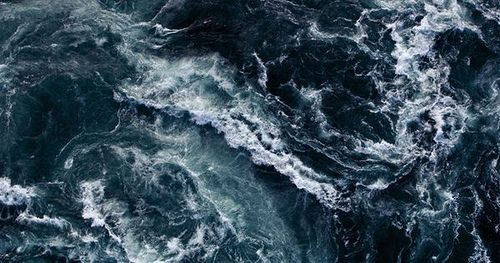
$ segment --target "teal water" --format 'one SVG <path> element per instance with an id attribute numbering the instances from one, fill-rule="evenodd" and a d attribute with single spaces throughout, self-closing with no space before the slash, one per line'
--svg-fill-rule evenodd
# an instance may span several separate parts
<path id="1" fill-rule="evenodd" d="M 0 262 L 500 262 L 500 174 L 499 155 L 500 5 L 495 1 L 478 0 L 414 1 L 344 1 L 296 0 L 284 1 L 166 0 L 142 1 L 19 0 L 0 3 Z"/>

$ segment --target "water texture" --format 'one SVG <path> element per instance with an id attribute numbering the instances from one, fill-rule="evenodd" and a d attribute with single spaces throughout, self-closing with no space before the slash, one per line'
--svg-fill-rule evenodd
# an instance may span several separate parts
<path id="1" fill-rule="evenodd" d="M 493 0 L 35 0 L 0 0 L 0 262 L 500 262 L 500 2 Z"/>

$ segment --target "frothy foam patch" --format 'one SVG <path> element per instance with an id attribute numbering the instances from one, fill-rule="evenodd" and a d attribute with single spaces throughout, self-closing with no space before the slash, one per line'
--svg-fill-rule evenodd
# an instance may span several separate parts
<path id="1" fill-rule="evenodd" d="M 220 247 L 216 245 L 206 244 L 206 239 L 211 239 L 215 234 L 212 230 L 205 225 L 201 223 L 185 245 L 178 237 L 174 237 L 168 240 L 166 244 L 167 251 L 166 254 L 170 256 L 169 261 L 177 262 L 181 261 L 186 257 L 195 253 L 203 249 L 206 253 L 203 255 L 202 259 L 207 259 L 211 257 Z"/>
<path id="2" fill-rule="evenodd" d="M 389 185 L 390 184 L 386 182 L 382 179 L 378 179 L 378 180 L 371 184 L 365 186 L 369 189 L 372 190 L 381 190 L 386 189 Z"/>
<path id="3" fill-rule="evenodd" d="M 120 33 L 124 40 L 118 49 L 128 60 L 130 64 L 135 65 L 139 71 L 143 71 L 144 78 L 141 84 L 124 86 L 121 90 L 130 98 L 150 106 L 162 109 L 167 108 L 178 112 L 187 111 L 193 116 L 193 121 L 200 124 L 210 124 L 223 133 L 232 147 L 243 147 L 252 153 L 254 160 L 260 164 L 273 166 L 280 172 L 290 177 L 297 186 L 317 196 L 319 200 L 331 207 L 338 207 L 339 195 L 331 184 L 318 182 L 316 178 L 326 181 L 331 180 L 305 166 L 298 158 L 286 152 L 280 138 L 280 128 L 272 123 L 279 122 L 268 117 L 272 115 L 259 105 L 266 105 L 266 98 L 247 85 L 235 85 L 231 77 L 234 73 L 229 65 L 220 66 L 226 62 L 216 55 L 198 58 L 185 58 L 172 62 L 136 51 L 131 47 L 144 45 L 140 36 L 143 36 L 145 27 L 154 28 L 158 35 L 167 35 L 177 32 L 151 23 L 134 23 L 130 16 L 121 13 L 117 14 L 100 8 L 96 1 L 83 4 L 79 3 L 65 5 L 71 11 L 70 18 L 77 20 L 92 18 L 98 25 L 111 26 L 112 30 Z M 91 205 L 87 202 L 85 216 L 93 220 L 93 224 L 102 225 L 102 218 L 91 209 Z M 155 44 L 151 44 L 150 48 L 155 48 Z M 263 73 L 260 79 L 264 80 Z M 114 97 L 120 100 L 119 96 Z"/>
<path id="4" fill-rule="evenodd" d="M 334 41 L 339 38 L 343 39 L 347 39 L 353 41 L 360 49 L 368 54 L 373 57 L 379 59 L 384 59 L 385 55 L 381 52 L 379 50 L 375 50 L 369 47 L 364 40 L 368 35 L 361 21 L 366 18 L 370 14 L 370 10 L 364 9 L 361 14 L 357 20 L 354 25 L 356 30 L 352 33 L 344 32 L 340 33 L 336 32 L 326 32 L 321 30 L 318 25 L 317 21 L 312 21 L 309 23 L 308 34 L 309 38 L 325 41 Z"/>
<path id="5" fill-rule="evenodd" d="M 25 211 L 19 215 L 16 219 L 18 222 L 29 225 L 30 224 L 37 224 L 53 226 L 62 229 L 70 225 L 68 221 L 64 219 L 56 217 L 50 217 L 46 215 L 41 216 L 43 217 L 38 217 L 30 214 Z"/>
<path id="6" fill-rule="evenodd" d="M 83 218 L 92 220 L 92 227 L 103 227 L 112 239 L 118 243 L 125 251 L 127 255 L 127 258 L 133 262 L 154 262 L 147 260 L 151 259 L 149 253 L 143 249 L 145 244 L 141 244 L 135 241 L 131 233 L 126 234 L 130 229 L 129 220 L 122 216 L 126 211 L 121 204 L 113 201 L 114 200 L 104 200 L 104 193 L 105 186 L 101 180 L 85 182 L 81 183 L 81 201 L 84 205 L 82 213 Z M 113 227 L 106 222 L 107 217 L 112 218 L 116 226 Z M 141 261 L 140 258 L 145 257 L 146 256 L 149 258 Z"/>
<path id="7" fill-rule="evenodd" d="M 89 182 L 85 182 L 81 184 L 82 193 L 81 200 L 83 207 L 82 217 L 85 219 L 90 219 L 92 222 L 92 227 L 101 227 L 105 225 L 105 217 L 103 213 L 102 209 L 99 205 L 99 203 L 103 202 L 104 194 L 104 186 L 101 181 L 97 181 Z"/>
<path id="8" fill-rule="evenodd" d="M 69 157 L 64 163 L 64 169 L 70 169 L 73 165 L 74 159 L 71 157 Z"/>
<path id="9" fill-rule="evenodd" d="M 471 233 L 474 239 L 474 252 L 469 258 L 469 262 L 479 262 L 490 263 L 491 261 L 488 255 L 488 251 L 485 246 L 484 243 L 479 234 L 476 225 L 473 225 L 473 229 Z M 479 213 L 483 210 L 483 204 L 478 195 L 476 191 L 474 191 L 474 197 L 475 203 L 474 212 L 474 216 L 477 217 Z M 497 227 L 497 232 L 498 230 L 498 225 Z"/>
<path id="10" fill-rule="evenodd" d="M 229 145 L 234 148 L 242 147 L 251 153 L 252 159 L 256 164 L 275 167 L 278 172 L 288 176 L 297 187 L 315 195 L 325 206 L 340 208 L 342 200 L 330 179 L 308 167 L 297 157 L 287 152 L 285 144 L 282 140 L 280 127 L 274 123 L 280 123 L 262 105 L 267 105 L 267 99 L 248 86 L 239 87 L 231 80 L 232 70 L 222 70 L 228 67 L 220 57 L 214 55 L 209 57 L 185 59 L 171 62 L 154 58 L 141 58 L 141 68 L 150 68 L 144 74 L 144 81 L 137 85 L 123 85 L 122 90 L 128 98 L 156 108 L 177 111 L 186 111 L 190 113 L 194 122 L 200 125 L 209 124 L 224 135 Z"/>
<path id="11" fill-rule="evenodd" d="M 113 146 L 112 148 L 122 159 L 134 159 L 128 164 L 136 173 L 136 177 L 145 182 L 147 188 L 151 184 L 158 184 L 156 179 L 160 176 L 168 176 L 182 183 L 183 193 L 175 195 L 185 200 L 188 214 L 193 213 L 193 218 L 198 218 L 202 214 L 209 213 L 215 216 L 217 223 L 208 226 L 203 223 L 197 226 L 196 231 L 189 231 L 194 236 L 186 242 L 186 238 L 172 237 L 168 241 L 172 244 L 173 251 L 169 252 L 173 258 L 180 258 L 201 252 L 205 258 L 216 252 L 228 236 L 235 236 L 238 243 L 251 244 L 263 242 L 273 247 L 292 246 L 293 242 L 289 240 L 278 216 L 262 203 L 253 199 L 259 200 L 260 192 L 248 176 L 253 176 L 251 172 L 241 172 L 238 176 L 233 173 L 240 167 L 234 167 L 226 161 L 234 162 L 233 156 L 221 156 L 206 154 L 212 149 L 200 149 L 201 139 L 195 129 L 188 131 L 165 128 L 160 122 L 140 127 L 141 132 L 148 132 L 158 140 L 158 145 L 164 145 L 161 150 L 151 152 L 134 147 L 125 147 Z M 226 192 L 226 189 L 210 184 L 213 176 L 224 178 L 225 182 L 235 180 L 231 193 Z M 255 217 L 262 212 L 266 213 L 269 218 L 255 230 L 245 228 Z M 188 173 L 169 173 L 161 172 L 163 164 L 175 164 Z M 280 242 L 267 243 L 269 235 L 278 238 Z M 191 190 L 192 184 L 182 182 L 189 177 L 197 188 Z M 266 233 L 266 237 L 261 237 L 260 231 Z M 262 256 L 268 255 L 268 251 L 262 251 Z M 251 203 L 242 205 L 242 201 Z M 257 240 L 255 231 L 259 231 Z M 228 157 L 232 160 L 224 160 Z M 154 187 L 162 187 L 160 184 Z M 162 119 L 159 115 L 157 119 Z"/>
<path id="12" fill-rule="evenodd" d="M 391 37 L 395 43 L 395 47 L 391 55 L 396 60 L 395 73 L 405 78 L 397 78 L 391 82 L 398 88 L 386 90 L 387 83 L 381 80 L 375 81 L 379 90 L 385 95 L 383 109 L 389 111 L 396 111 L 399 119 L 393 128 L 397 131 L 395 143 L 362 141 L 356 151 L 368 153 L 390 162 L 400 164 L 414 159 L 419 156 L 430 156 L 433 160 L 443 151 L 445 152 L 454 145 L 463 131 L 465 121 L 468 117 L 466 102 L 457 101 L 450 96 L 442 93 L 442 89 L 448 87 L 449 66 L 442 58 L 435 58 L 432 49 L 436 37 L 441 33 L 453 28 L 462 29 L 468 28 L 478 33 L 477 28 L 467 21 L 467 12 L 455 1 L 429 2 L 423 3 L 419 1 L 390 1 L 380 0 L 376 2 L 380 8 L 387 10 L 394 10 L 401 14 L 408 14 L 385 26 L 391 30 Z M 434 123 L 431 128 L 437 131 L 434 139 L 435 145 L 430 149 L 421 148 L 412 138 L 413 133 L 407 130 L 408 124 L 428 112 Z M 420 22 L 408 27 L 407 16 L 417 17 L 422 16 Z M 429 57 L 431 67 L 423 68 L 420 64 L 423 57 Z"/>
<path id="13" fill-rule="evenodd" d="M 312 22 L 309 29 L 310 37 L 326 41 L 341 37 L 353 40 L 359 48 L 376 59 L 381 59 L 392 64 L 392 60 L 396 61 L 395 67 L 396 79 L 388 81 L 375 68 L 368 74 L 376 85 L 377 89 L 384 95 L 382 99 L 383 104 L 377 112 L 394 114 L 398 114 L 398 120 L 388 128 L 395 130 L 396 137 L 394 143 L 383 141 L 358 138 L 353 138 L 356 144 L 356 151 L 365 154 L 369 154 L 374 158 L 396 164 L 404 164 L 418 157 L 425 156 L 437 157 L 440 151 L 445 151 L 453 146 L 463 131 L 465 121 L 468 117 L 467 110 L 467 103 L 454 100 L 451 96 L 444 95 L 441 90 L 448 87 L 449 67 L 445 61 L 439 58 L 435 59 L 432 48 L 436 37 L 441 33 L 453 28 L 462 29 L 467 28 L 479 33 L 479 30 L 467 20 L 467 11 L 456 1 L 433 1 L 429 2 L 415 1 L 394 1 L 376 0 L 377 8 L 364 10 L 355 24 L 357 31 L 349 35 L 330 34 L 321 30 L 316 22 Z M 381 10 L 388 11 L 394 10 L 397 15 L 388 19 L 385 26 L 396 46 L 391 54 L 385 54 L 379 50 L 368 47 L 365 40 L 367 34 L 363 20 L 367 19 L 371 20 L 370 15 Z M 413 133 L 407 130 L 407 124 L 426 112 L 430 112 L 430 116 L 436 123 L 433 127 L 438 131 L 434 139 L 436 145 L 431 149 L 425 149 L 413 140 Z M 428 68 L 422 68 L 421 59 L 425 57 L 431 58 L 432 67 Z M 408 24 L 408 17 L 415 19 L 420 16 L 423 18 L 415 24 Z"/>
<path id="14" fill-rule="evenodd" d="M 324 89 L 317 90 L 310 88 L 303 88 L 299 91 L 310 104 L 311 102 L 311 110 L 314 114 L 314 121 L 318 124 L 320 129 L 322 132 L 321 136 L 328 136 L 332 135 L 342 137 L 342 134 L 334 130 L 332 126 L 328 122 L 326 115 L 322 111 L 322 107 L 323 95 Z"/>
<path id="15" fill-rule="evenodd" d="M 0 177 L 0 202 L 6 205 L 15 206 L 22 205 L 26 205 L 30 203 L 32 198 L 36 196 L 33 188 L 29 187 L 22 187 L 18 185 L 12 185 L 10 178 Z"/>
<path id="16" fill-rule="evenodd" d="M 103 227 L 114 240 L 124 249 L 127 259 L 133 262 L 178 262 L 194 254 L 199 255 L 203 258 L 209 258 L 216 252 L 223 237 L 227 234 L 226 224 L 222 222 L 219 226 L 208 226 L 200 222 L 190 239 L 185 240 L 186 231 L 179 236 L 165 236 L 158 237 L 152 236 L 147 241 L 137 226 L 143 222 L 144 218 L 133 216 L 126 204 L 115 198 L 105 199 L 105 182 L 101 180 L 84 182 L 81 185 L 81 201 L 84 205 L 82 214 L 83 218 L 92 220 L 92 227 Z M 129 164 L 137 179 L 144 182 L 147 187 L 155 187 L 167 191 L 159 181 L 159 176 L 167 176 L 161 170 L 163 164 L 175 162 L 182 166 L 182 159 L 166 150 L 150 153 L 134 147 L 123 148 L 114 145 L 110 147 L 118 157 L 125 159 L 133 157 L 134 161 Z M 160 133 L 159 137 L 172 143 L 185 144 L 182 139 Z M 192 212 L 199 213 L 201 205 L 198 200 L 185 201 L 191 204 Z M 185 195 L 178 196 L 179 198 L 194 199 L 190 190 L 186 188 Z M 183 181 L 188 178 L 175 174 L 169 174 L 175 180 Z M 165 225 L 179 223 L 165 221 Z"/>
<path id="17" fill-rule="evenodd" d="M 260 85 L 264 88 L 266 87 L 266 84 L 268 80 L 267 69 L 267 68 L 261 59 L 255 51 L 253 54 L 254 58 L 255 57 L 259 67 L 259 77 L 258 81 Z"/>

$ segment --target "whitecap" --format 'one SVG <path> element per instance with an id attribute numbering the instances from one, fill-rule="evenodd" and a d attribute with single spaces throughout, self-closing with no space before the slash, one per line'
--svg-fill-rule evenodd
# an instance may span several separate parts
<path id="1" fill-rule="evenodd" d="M 259 69 L 259 71 L 258 76 L 259 74 L 258 82 L 261 86 L 261 87 L 265 88 L 266 86 L 267 80 L 268 82 L 267 68 L 261 59 L 255 51 L 253 54 L 253 55 L 256 59 Z"/>
<path id="2" fill-rule="evenodd" d="M 81 196 L 81 201 L 83 205 L 82 217 L 85 219 L 91 219 L 93 227 L 105 225 L 105 217 L 103 213 L 102 208 L 98 205 L 103 201 L 104 195 L 104 186 L 100 180 L 96 181 L 82 183 L 81 186 L 82 191 Z"/>
<path id="3" fill-rule="evenodd" d="M 32 198 L 36 196 L 34 188 L 30 187 L 23 187 L 19 185 L 12 185 L 10 178 L 0 177 L 0 202 L 6 205 L 10 205 L 14 206 L 19 205 L 26 205 L 30 203 Z"/>
<path id="4" fill-rule="evenodd" d="M 369 189 L 372 190 L 381 190 L 386 189 L 389 185 L 389 183 L 385 182 L 386 181 L 382 179 L 378 179 L 373 183 L 365 186 Z"/>
<path id="5" fill-rule="evenodd" d="M 25 211 L 19 215 L 16 219 L 16 221 L 20 223 L 29 225 L 30 224 L 37 224 L 53 226 L 62 229 L 70 225 L 70 223 L 66 220 L 62 218 L 56 217 L 50 217 L 46 215 L 41 216 L 43 217 L 38 217 L 30 214 L 26 211 Z"/>
<path id="6" fill-rule="evenodd" d="M 64 169 L 70 169 L 73 165 L 73 161 L 74 161 L 72 157 L 69 157 L 64 163 Z"/>

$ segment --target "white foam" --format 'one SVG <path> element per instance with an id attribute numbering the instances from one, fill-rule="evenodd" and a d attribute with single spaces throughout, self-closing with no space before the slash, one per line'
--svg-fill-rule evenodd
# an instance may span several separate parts
<path id="1" fill-rule="evenodd" d="M 178 262 L 200 251 L 203 258 L 208 258 L 218 249 L 219 237 L 226 236 L 225 224 L 215 228 L 200 224 L 187 241 L 181 241 L 184 233 L 178 237 L 164 236 L 160 238 L 151 236 L 151 240 L 144 240 L 143 235 L 138 233 L 136 227 L 141 218 L 130 216 L 127 206 L 117 199 L 104 199 L 105 188 L 103 180 L 85 182 L 81 184 L 81 202 L 85 205 L 82 214 L 84 218 L 92 220 L 92 227 L 102 227 L 107 230 L 109 234 L 126 252 L 127 259 L 133 262 Z M 173 154 L 166 149 L 152 153 L 149 153 L 135 147 L 129 147 L 125 148 L 114 145 L 110 147 L 122 160 L 133 156 L 134 162 L 130 164 L 130 168 L 136 173 L 137 179 L 146 183 L 146 187 L 154 187 L 165 190 L 158 180 L 160 176 L 166 175 L 159 171 L 161 164 L 173 162 L 184 165 L 177 151 Z M 158 138 L 173 144 L 185 145 L 183 135 L 179 137 L 172 134 L 158 134 Z M 188 188 L 185 195 L 180 198 L 186 198 L 192 212 L 199 212 L 200 205 L 192 196 Z M 183 181 L 188 179 L 184 176 L 179 176 L 175 174 L 169 174 L 175 180 Z M 107 220 L 115 222 L 113 226 L 106 224 Z M 174 222 L 165 222 L 166 225 Z"/>
<path id="2" fill-rule="evenodd" d="M 156 24 L 152 27 L 155 29 L 155 33 L 159 36 L 164 37 L 173 34 L 181 32 L 185 30 L 186 29 L 172 29 L 166 28 L 159 24 Z"/>
<path id="3" fill-rule="evenodd" d="M 215 233 L 210 233 L 211 231 L 206 225 L 202 224 L 197 227 L 196 232 L 192 235 L 187 244 L 184 244 L 179 237 L 174 237 L 168 240 L 166 244 L 167 249 L 166 253 L 168 256 L 168 262 L 177 262 L 181 261 L 188 256 L 193 254 L 201 250 L 207 251 L 202 258 L 206 259 L 212 256 L 219 247 L 215 245 L 206 244 L 205 239 L 207 235 L 212 235 Z"/>
<path id="4" fill-rule="evenodd" d="M 97 39 L 96 37 L 95 42 L 97 46 L 102 47 L 106 42 L 107 44 L 108 40 L 106 37 L 100 37 L 98 38 Z"/>
<path id="5" fill-rule="evenodd" d="M 30 224 L 39 224 L 53 226 L 62 229 L 70 225 L 68 221 L 62 218 L 56 217 L 50 217 L 46 215 L 44 215 L 41 217 L 37 217 L 28 213 L 29 212 L 25 211 L 19 215 L 16 219 L 16 221 L 20 223 L 29 225 Z"/>
<path id="6" fill-rule="evenodd" d="M 481 11 L 482 15 L 484 15 L 487 19 L 494 20 L 499 24 L 500 24 L 500 6 L 490 5 L 485 5 L 484 3 L 488 1 L 474 0 L 470 0 L 466 2 L 472 3 L 477 9 Z"/>
<path id="7" fill-rule="evenodd" d="M 76 229 L 71 229 L 69 236 L 76 238 L 80 240 L 85 243 L 97 243 L 98 241 L 98 239 L 94 236 L 91 234 L 82 234 L 75 230 Z"/>
<path id="8" fill-rule="evenodd" d="M 316 195 L 321 202 L 330 207 L 337 207 L 341 201 L 338 193 L 325 176 L 317 173 L 305 165 L 300 159 L 286 151 L 284 143 L 281 139 L 281 130 L 277 124 L 280 120 L 275 120 L 263 105 L 267 105 L 267 100 L 248 86 L 236 87 L 231 78 L 233 72 L 217 54 L 205 57 L 197 58 L 186 58 L 176 61 L 168 61 L 155 58 L 141 58 L 140 68 L 150 68 L 144 74 L 146 79 L 139 85 L 127 85 L 122 87 L 122 91 L 130 98 L 153 107 L 178 111 L 186 111 L 190 113 L 194 122 L 200 125 L 209 124 L 224 135 L 229 145 L 234 148 L 242 147 L 250 152 L 255 163 L 274 167 L 281 173 L 288 176 L 297 187 Z M 318 181 L 325 180 L 324 184 Z"/>
<path id="9" fill-rule="evenodd" d="M 84 205 L 82 213 L 82 218 L 92 220 L 92 227 L 100 227 L 104 228 L 112 239 L 124 249 L 128 259 L 132 262 L 156 262 L 158 256 L 155 250 L 150 249 L 147 243 L 141 243 L 137 241 L 131 232 L 133 227 L 130 219 L 124 216 L 126 209 L 124 205 L 114 200 L 104 200 L 104 185 L 101 180 L 84 182 L 81 185 L 81 201 Z M 106 222 L 107 217 L 111 217 L 115 224 L 113 227 Z M 113 254 L 110 250 L 109 254 Z"/>
<path id="10" fill-rule="evenodd" d="M 216 54 L 195 58 L 185 58 L 175 61 L 167 60 L 134 51 L 130 48 L 141 38 L 137 36 L 145 26 L 155 27 L 158 34 L 169 34 L 175 31 L 147 23 L 133 24 L 130 17 L 117 14 L 88 6 L 83 6 L 71 12 L 71 16 L 75 18 L 95 16 L 96 22 L 105 25 L 111 25 L 113 30 L 120 32 L 125 39 L 119 49 L 124 56 L 143 73 L 144 79 L 142 85 L 126 85 L 121 88 L 127 97 L 156 108 L 168 108 L 179 112 L 186 111 L 191 113 L 194 122 L 200 124 L 210 124 L 223 133 L 229 144 L 233 147 L 242 147 L 248 150 L 252 155 L 252 159 L 259 164 L 273 166 L 280 172 L 290 177 L 297 187 L 305 190 L 317 196 L 320 201 L 330 207 L 337 207 L 340 201 L 339 194 L 324 175 L 319 174 L 303 164 L 300 159 L 286 152 L 284 145 L 280 138 L 280 127 L 274 124 L 279 120 L 268 119 L 270 115 L 263 106 L 267 104 L 266 98 L 259 94 L 247 85 L 237 87 L 232 80 L 235 70 Z M 103 216 L 93 209 L 91 203 L 85 203 L 87 208 L 84 213 L 87 218 L 92 219 L 94 225 L 103 225 Z M 96 13 L 88 13 L 89 8 Z M 326 181 L 319 183 L 318 179 Z M 263 74 L 261 80 L 265 80 Z"/>
<path id="11" fill-rule="evenodd" d="M 453 28 L 460 29 L 467 28 L 477 32 L 477 28 L 467 21 L 466 11 L 455 0 L 449 1 L 438 1 L 421 3 L 420 1 L 393 1 L 379 0 L 375 2 L 383 9 L 396 11 L 401 14 L 410 14 L 385 26 L 391 30 L 391 36 L 395 43 L 395 48 L 391 54 L 396 61 L 395 70 L 397 74 L 406 78 L 397 78 L 391 83 L 398 88 L 385 89 L 388 85 L 383 81 L 379 80 L 375 81 L 380 92 L 385 95 L 383 110 L 390 112 L 396 110 L 398 115 L 398 121 L 394 125 L 396 136 L 395 144 L 382 141 L 372 142 L 370 140 L 360 141 L 357 150 L 397 164 L 402 164 L 421 156 L 430 156 L 432 160 L 455 145 L 460 136 L 463 132 L 468 115 L 467 110 L 467 102 L 460 102 L 440 92 L 448 86 L 449 66 L 445 61 L 439 58 L 433 58 L 432 48 L 436 37 L 441 33 Z M 430 149 L 424 149 L 412 140 L 413 136 L 407 129 L 408 123 L 418 118 L 426 111 L 435 122 L 433 126 L 437 132 L 434 138 L 436 144 Z M 416 17 L 418 14 L 423 16 L 420 22 L 413 26 L 407 26 L 408 17 Z M 428 68 L 422 68 L 420 64 L 422 57 L 430 57 L 432 66 Z M 444 126 L 451 128 L 445 131 Z M 377 79 L 376 73 L 371 75 Z"/>
<path id="12" fill-rule="evenodd" d="M 30 203 L 32 198 L 36 196 L 35 193 L 34 188 L 30 187 L 24 187 L 17 185 L 12 185 L 10 179 L 5 177 L 0 177 L 0 202 L 6 205 L 26 205 Z"/>
<path id="13" fill-rule="evenodd" d="M 64 169 L 70 169 L 73 165 L 73 161 L 74 161 L 72 157 L 69 157 L 64 163 Z"/>
<path id="14" fill-rule="evenodd" d="M 490 263 L 491 261 L 488 255 L 488 251 L 485 246 L 483 241 L 478 232 L 475 224 L 473 224 L 473 229 L 471 232 L 472 237 L 473 235 L 474 241 L 474 250 L 473 254 L 469 257 L 468 262 L 474 263 L 477 262 L 486 263 Z M 474 216 L 476 219 L 479 215 L 479 214 L 483 209 L 483 204 L 478 195 L 476 191 L 474 191 L 474 201 L 475 205 Z M 498 232 L 498 228 L 497 226 L 497 230 Z"/>
<path id="15" fill-rule="evenodd" d="M 104 186 L 100 180 L 96 181 L 82 183 L 81 186 L 82 191 L 81 195 L 81 201 L 84 207 L 83 206 L 82 216 L 84 219 L 88 219 L 92 220 L 92 227 L 101 227 L 105 225 L 105 217 L 103 213 L 102 209 L 99 205 L 99 203 L 103 202 L 104 194 Z"/>
<path id="16" fill-rule="evenodd" d="M 400 14 L 407 14 L 385 25 L 395 43 L 395 47 L 391 54 L 392 58 L 396 61 L 395 70 L 398 77 L 388 82 L 374 68 L 369 74 L 379 91 L 383 96 L 383 105 L 373 111 L 381 114 L 392 113 L 397 113 L 399 119 L 394 124 L 388 116 L 391 125 L 388 129 L 395 130 L 396 138 L 394 144 L 383 140 L 372 140 L 364 138 L 353 138 L 356 143 L 356 151 L 396 164 L 404 164 L 420 156 L 438 157 L 440 151 L 445 151 L 454 145 L 463 131 L 465 121 L 468 117 L 467 110 L 467 103 L 455 101 L 452 97 L 442 94 L 441 89 L 448 87 L 449 66 L 444 60 L 436 59 L 430 61 L 433 65 L 429 68 L 421 68 L 421 57 L 433 57 L 432 49 L 436 37 L 441 33 L 453 28 L 460 29 L 468 29 L 479 32 L 477 28 L 467 20 L 467 13 L 456 0 L 448 1 L 396 1 L 376 0 L 377 8 L 364 10 L 356 22 L 356 32 L 349 34 L 328 33 L 321 31 L 317 23 L 312 21 L 309 30 L 309 37 L 326 41 L 337 38 L 346 38 L 356 42 L 359 48 L 376 59 L 381 59 L 391 63 L 390 59 L 384 53 L 366 46 L 365 41 L 367 35 L 363 23 L 363 19 L 369 19 L 370 13 L 382 10 L 389 11 L 393 10 Z M 416 119 L 425 112 L 429 112 L 436 123 L 434 128 L 438 131 L 434 139 L 436 146 L 429 150 L 422 148 L 413 140 L 413 134 L 406 129 L 409 122 Z M 416 25 L 408 26 L 408 18 L 415 19 L 420 14 L 423 18 Z M 334 131 L 330 129 L 323 129 L 327 134 Z M 452 128 L 445 130 L 445 125 Z"/>
<path id="17" fill-rule="evenodd" d="M 389 185 L 390 184 L 386 182 L 382 179 L 378 179 L 373 183 L 369 185 L 365 186 L 369 189 L 374 190 L 379 190 L 386 189 Z"/>
<path id="18" fill-rule="evenodd" d="M 267 69 L 267 68 L 261 59 L 255 51 L 253 54 L 254 58 L 255 57 L 259 67 L 259 77 L 258 81 L 261 86 L 261 87 L 266 88 L 266 84 L 268 80 Z"/>
<path id="19" fill-rule="evenodd" d="M 326 115 L 322 111 L 322 107 L 323 95 L 324 89 L 317 90 L 310 88 L 303 87 L 305 88 L 300 89 L 300 92 L 308 102 L 312 104 L 311 106 L 311 110 L 314 114 L 314 121 L 319 124 L 319 128 L 321 129 L 322 133 L 321 135 L 327 137 L 331 135 L 341 136 L 343 135 L 335 131 L 334 131 L 333 127 L 329 124 Z"/>
<path id="20" fill-rule="evenodd" d="M 365 27 L 362 22 L 373 10 L 366 9 L 361 12 L 359 17 L 354 24 L 356 31 L 351 33 L 347 32 L 338 33 L 340 32 L 326 32 L 321 30 L 318 25 L 317 21 L 312 21 L 309 23 L 308 34 L 309 38 L 325 41 L 334 41 L 337 39 L 345 39 L 353 41 L 362 51 L 376 59 L 385 59 L 386 55 L 378 50 L 374 50 L 367 45 L 364 40 L 368 37 Z"/>

